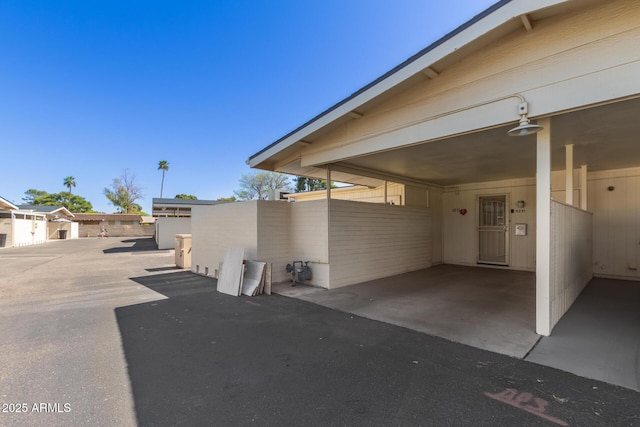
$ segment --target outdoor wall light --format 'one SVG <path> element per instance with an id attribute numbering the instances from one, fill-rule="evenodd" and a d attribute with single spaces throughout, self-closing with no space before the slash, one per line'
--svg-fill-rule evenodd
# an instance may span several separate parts
<path id="1" fill-rule="evenodd" d="M 523 208 L 526 206 L 526 202 L 523 200 L 518 200 L 516 204 L 518 208 L 522 209 Z"/>
<path id="2" fill-rule="evenodd" d="M 508 136 L 524 136 L 533 134 L 539 132 L 544 128 L 542 126 L 535 124 L 531 124 L 527 116 L 528 112 L 528 102 L 523 102 L 518 105 L 518 112 L 520 115 L 520 121 L 518 126 L 508 131 Z"/>

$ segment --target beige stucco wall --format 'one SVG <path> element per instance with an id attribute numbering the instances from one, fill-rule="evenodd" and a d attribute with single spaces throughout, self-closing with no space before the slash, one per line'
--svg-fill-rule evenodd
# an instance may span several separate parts
<path id="1" fill-rule="evenodd" d="M 285 265 L 295 260 L 311 261 L 321 266 L 312 266 L 315 279 L 308 283 L 328 287 L 328 270 L 322 266 L 327 266 L 327 219 L 326 200 L 318 200 L 305 203 L 290 203 L 279 201 L 254 201 L 195 207 L 192 212 L 192 271 L 208 275 L 213 276 L 215 271 L 223 260 L 226 249 L 232 247 L 245 247 L 245 258 L 272 263 L 272 281 L 277 282 L 290 280 L 291 276 L 286 272 Z"/>
<path id="2" fill-rule="evenodd" d="M 478 196 L 507 194 L 510 211 L 509 220 L 509 269 L 535 271 L 536 199 L 535 178 L 472 184 L 429 190 L 429 208 L 415 208 L 325 199 L 299 203 L 258 201 L 197 208 L 192 219 L 199 226 L 194 229 L 193 270 L 200 264 L 200 274 L 208 267 L 210 276 L 222 261 L 226 247 L 239 246 L 247 248 L 247 257 L 273 263 L 273 281 L 289 280 L 290 276 L 283 270 L 286 264 L 295 260 L 310 261 L 314 276 L 312 284 L 325 287 L 337 287 L 442 263 L 476 266 L 477 248 Z M 588 210 L 593 213 L 593 250 L 594 274 L 598 276 L 639 279 L 640 253 L 637 237 L 640 233 L 640 194 L 640 168 L 590 173 L 588 181 Z M 557 200 L 564 197 L 564 172 L 557 171 L 552 174 L 552 193 Z M 527 236 L 515 236 L 516 223 L 527 223 Z M 579 173 L 575 171 L 575 205 L 581 197 Z M 525 200 L 525 208 L 518 208 L 517 200 Z M 467 209 L 467 215 L 460 215 L 461 209 Z"/>
<path id="3" fill-rule="evenodd" d="M 59 235 L 58 230 L 67 230 L 67 239 L 75 239 L 79 237 L 79 224 L 71 222 L 55 222 L 51 221 L 47 223 L 48 231 L 48 240 L 59 240 Z"/>
<path id="4" fill-rule="evenodd" d="M 310 283 L 319 286 L 328 288 L 330 284 L 329 245 L 329 200 L 324 199 L 311 201 L 290 203 L 291 211 L 291 219 L 290 228 L 292 261 L 310 261 L 313 277 Z"/>
<path id="5" fill-rule="evenodd" d="M 428 267 L 432 264 L 432 227 L 429 209 L 326 199 L 299 203 L 289 203 L 274 201 L 255 201 L 194 208 L 192 219 L 192 271 L 213 276 L 228 247 L 244 247 L 246 251 L 245 258 L 269 262 L 273 265 L 272 277 L 274 282 L 290 280 L 291 276 L 285 270 L 285 265 L 293 261 L 308 261 L 313 273 L 313 279 L 307 283 L 323 287 L 332 288 Z"/>
<path id="6" fill-rule="evenodd" d="M 158 249 L 175 249 L 175 234 L 191 234 L 191 218 L 187 217 L 159 217 L 155 223 L 155 239 Z"/>
<path id="7" fill-rule="evenodd" d="M 5 234 L 6 236 L 5 247 L 9 247 L 13 246 L 13 241 L 12 218 L 0 218 L 0 234 Z"/>
<path id="8" fill-rule="evenodd" d="M 375 203 L 384 203 L 384 186 L 380 186 L 375 188 L 370 188 L 362 186 L 355 186 L 351 187 L 345 187 L 333 188 L 331 191 L 331 199 L 348 200 Z M 390 182 L 387 185 L 387 203 L 392 203 L 396 205 L 404 205 L 404 185 Z M 326 199 L 327 195 L 325 190 L 297 193 L 292 196 L 296 202 Z"/>
<path id="9" fill-rule="evenodd" d="M 378 204 L 371 204 L 348 201 L 332 200 L 330 204 L 329 235 L 329 258 L 331 269 L 331 288 L 335 288 L 430 267 L 432 263 L 432 235 L 430 210 L 426 208 L 416 208 Z"/>
<path id="10" fill-rule="evenodd" d="M 250 202 L 231 203 L 208 206 L 194 206 L 191 219 L 192 241 L 192 263 L 191 270 L 196 273 L 203 274 L 213 277 L 223 259 L 227 248 L 236 247 L 245 247 L 245 259 L 257 259 L 257 238 L 258 217 L 257 201 L 248 201 Z"/>
<path id="11" fill-rule="evenodd" d="M 288 280 L 291 276 L 286 271 L 286 265 L 292 261 L 291 236 L 291 204 L 283 201 L 264 201 L 257 201 L 257 217 L 258 223 L 257 230 L 257 249 L 256 260 L 270 263 L 272 266 L 272 280 L 274 283 Z"/>

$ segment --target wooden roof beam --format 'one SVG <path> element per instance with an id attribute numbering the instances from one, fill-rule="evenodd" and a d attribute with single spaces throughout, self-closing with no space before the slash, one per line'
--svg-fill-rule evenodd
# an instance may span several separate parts
<path id="1" fill-rule="evenodd" d="M 521 15 L 520 16 L 521 20 L 527 32 L 529 32 L 533 30 L 533 21 L 529 15 L 525 14 Z"/>
<path id="2" fill-rule="evenodd" d="M 431 67 L 427 67 L 422 70 L 422 73 L 428 77 L 428 78 L 433 79 L 437 78 L 439 75 L 439 73 L 432 68 Z"/>

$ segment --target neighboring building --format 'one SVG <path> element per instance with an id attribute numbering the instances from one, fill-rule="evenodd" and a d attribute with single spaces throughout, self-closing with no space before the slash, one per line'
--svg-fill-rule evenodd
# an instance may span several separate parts
<path id="1" fill-rule="evenodd" d="M 20 210 L 25 211 L 29 211 L 40 214 L 45 214 L 47 221 L 47 240 L 64 239 L 74 239 L 79 237 L 78 232 L 78 224 L 70 220 L 75 216 L 67 208 L 60 206 L 19 205 Z"/>
<path id="2" fill-rule="evenodd" d="M 193 266 L 218 268 L 218 246 L 252 245 L 251 254 L 271 257 L 274 263 L 287 258 L 314 261 L 314 283 L 333 288 L 444 263 L 536 271 L 536 332 L 547 336 L 593 276 L 640 280 L 640 220 L 640 151 L 638 147 L 640 99 L 640 2 L 626 1 L 505 0 L 499 2 L 352 95 L 250 157 L 247 164 L 255 168 L 378 188 L 388 181 L 405 185 L 402 207 L 334 199 L 329 190 L 326 199 L 299 203 L 253 203 L 199 208 L 203 215 L 194 213 L 194 223 L 204 230 L 203 238 L 193 231 Z M 529 118 L 537 119 L 537 128 L 529 123 Z"/>
<path id="3" fill-rule="evenodd" d="M 192 209 L 197 206 L 209 206 L 225 202 L 205 200 L 176 199 L 162 198 L 153 198 L 152 205 L 152 214 L 156 218 L 154 238 L 159 249 L 171 249 L 175 247 L 175 238 L 176 234 L 191 234 L 191 223 Z"/>
<path id="4" fill-rule="evenodd" d="M 19 207 L 0 197 L 0 247 L 24 246 L 42 243 L 47 240 L 47 220 L 45 214 L 20 210 Z"/>
<path id="5" fill-rule="evenodd" d="M 103 233 L 109 237 L 149 237 L 153 235 L 154 229 L 152 223 L 142 221 L 142 217 L 138 214 L 115 214 L 93 213 L 78 213 L 74 215 L 73 221 L 79 223 L 79 233 L 80 237 L 98 237 Z"/>
<path id="6" fill-rule="evenodd" d="M 388 183 L 378 187 L 369 187 L 359 185 L 331 188 L 331 199 L 349 200 L 373 203 L 382 203 L 394 205 L 404 205 L 406 197 L 405 194 L 405 188 L 404 184 Z M 312 191 L 286 194 L 284 197 L 292 202 L 297 202 L 324 199 L 327 198 L 327 190 L 316 190 Z"/>

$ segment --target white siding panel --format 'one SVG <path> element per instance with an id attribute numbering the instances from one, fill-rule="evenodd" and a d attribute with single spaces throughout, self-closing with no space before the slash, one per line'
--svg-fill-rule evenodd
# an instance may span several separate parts
<path id="1" fill-rule="evenodd" d="M 331 288 L 335 288 L 430 267 L 432 265 L 431 256 L 432 238 L 430 210 L 425 208 L 415 208 L 370 204 L 346 201 L 332 200 L 330 206 L 329 238 L 331 273 Z"/>
<path id="2" fill-rule="evenodd" d="M 21 246 L 33 244 L 33 240 L 31 232 L 32 230 L 32 220 L 28 219 L 14 219 L 14 225 L 13 246 Z"/>
<path id="3" fill-rule="evenodd" d="M 47 222 L 41 219 L 36 220 L 32 219 L 19 219 L 17 218 L 13 220 L 14 222 L 13 246 L 22 246 L 42 243 L 47 240 Z"/>
<path id="4" fill-rule="evenodd" d="M 551 329 L 568 310 L 593 276 L 592 255 L 593 240 L 592 235 L 593 226 L 591 214 L 581 210 L 552 200 L 551 205 L 551 226 L 550 303 Z"/>
<path id="5" fill-rule="evenodd" d="M 208 275 L 213 277 L 215 271 L 223 260 L 226 249 L 232 247 L 245 247 L 245 257 L 256 260 L 258 243 L 257 232 L 257 201 L 220 204 L 212 206 L 195 206 L 192 210 L 191 224 L 192 244 L 192 271 L 205 275 L 208 268 Z"/>
<path id="6" fill-rule="evenodd" d="M 46 219 L 42 218 L 34 220 L 33 237 L 33 243 L 38 244 L 43 243 L 47 241 L 47 224 Z"/>
<path id="7" fill-rule="evenodd" d="M 75 222 L 71 222 L 73 223 L 70 223 L 70 237 L 71 239 L 75 239 L 79 238 L 79 223 Z"/>
<path id="8" fill-rule="evenodd" d="M 175 249 L 175 234 L 191 234 L 191 218 L 169 217 L 161 217 L 156 219 L 156 241 L 159 249 Z"/>

